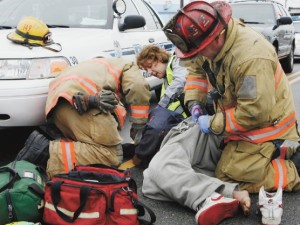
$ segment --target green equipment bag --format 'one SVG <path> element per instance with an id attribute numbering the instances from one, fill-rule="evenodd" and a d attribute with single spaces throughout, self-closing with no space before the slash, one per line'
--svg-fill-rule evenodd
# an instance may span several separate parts
<path id="1" fill-rule="evenodd" d="M 14 161 L 10 163 L 5 166 L 0 167 L 0 225 L 3 225 L 17 221 L 21 221 L 40 222 L 42 218 L 43 209 L 44 205 L 43 201 L 44 193 L 44 187 L 47 180 L 46 174 L 43 169 L 29 162 L 23 160 L 21 161 Z"/>

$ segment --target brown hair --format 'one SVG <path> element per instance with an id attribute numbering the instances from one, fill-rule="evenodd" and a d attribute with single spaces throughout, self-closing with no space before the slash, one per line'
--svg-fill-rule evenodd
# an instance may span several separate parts
<path id="1" fill-rule="evenodd" d="M 137 65 L 142 69 L 146 69 L 147 67 L 146 65 L 147 61 L 155 62 L 159 62 L 166 63 L 169 61 L 170 55 L 167 51 L 155 45 L 147 45 L 139 52 L 136 59 L 137 61 Z"/>

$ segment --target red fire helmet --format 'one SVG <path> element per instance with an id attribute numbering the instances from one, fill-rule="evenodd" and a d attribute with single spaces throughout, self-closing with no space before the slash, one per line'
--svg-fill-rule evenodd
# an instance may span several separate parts
<path id="1" fill-rule="evenodd" d="M 228 3 L 221 1 L 217 1 L 210 3 L 203 1 L 193 1 L 185 6 L 165 25 L 163 29 L 165 33 L 168 38 L 176 47 L 176 55 L 180 58 L 187 58 L 193 56 L 206 47 L 221 33 L 223 29 L 226 29 L 230 19 L 232 15 L 232 11 L 231 7 Z"/>

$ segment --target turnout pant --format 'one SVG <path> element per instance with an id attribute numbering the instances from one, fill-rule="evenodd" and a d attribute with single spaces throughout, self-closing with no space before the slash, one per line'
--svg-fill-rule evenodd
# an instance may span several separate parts
<path id="1" fill-rule="evenodd" d="M 79 115 L 75 109 L 66 101 L 62 100 L 56 105 L 51 114 L 51 118 L 55 124 L 62 132 L 67 139 L 65 140 L 60 140 L 50 141 L 49 149 L 50 157 L 47 164 L 47 172 L 50 177 L 58 173 L 66 173 L 73 168 L 74 164 L 88 164 L 99 163 L 109 165 L 117 165 L 120 163 L 117 155 L 117 148 L 121 147 L 122 139 L 119 132 L 117 122 L 111 114 L 100 114 L 98 109 L 91 109 L 82 115 Z"/>
<path id="2" fill-rule="evenodd" d="M 265 190 L 270 191 L 276 190 L 278 187 L 282 187 L 286 191 L 300 190 L 300 179 L 294 163 L 289 159 L 295 151 L 295 147 L 281 147 L 281 156 L 273 160 L 272 156 L 276 148 L 272 142 L 268 142 L 257 144 L 250 143 L 245 141 L 231 141 L 226 146 L 222 154 L 216 170 L 216 177 L 224 181 L 231 182 L 236 182 L 240 183 L 240 189 L 248 190 L 251 193 L 258 193 L 261 186 L 264 186 Z"/>

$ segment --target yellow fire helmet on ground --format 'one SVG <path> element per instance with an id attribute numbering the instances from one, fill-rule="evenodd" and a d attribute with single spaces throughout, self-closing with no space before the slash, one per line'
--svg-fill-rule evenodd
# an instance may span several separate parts
<path id="1" fill-rule="evenodd" d="M 18 44 L 22 44 L 28 46 L 28 47 L 35 46 L 45 46 L 53 44 L 56 44 L 60 46 L 59 50 L 53 48 L 45 47 L 48 49 L 55 51 L 61 51 L 61 47 L 59 43 L 54 43 L 52 39 L 52 35 L 49 29 L 45 23 L 38 19 L 33 17 L 24 17 L 24 18 L 20 20 L 15 31 L 8 34 L 7 37 L 10 40 Z"/>

